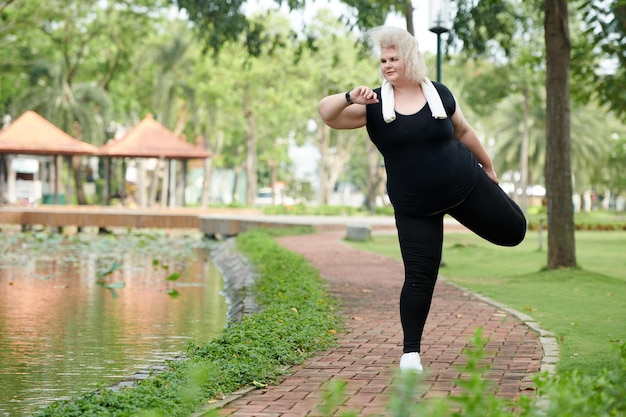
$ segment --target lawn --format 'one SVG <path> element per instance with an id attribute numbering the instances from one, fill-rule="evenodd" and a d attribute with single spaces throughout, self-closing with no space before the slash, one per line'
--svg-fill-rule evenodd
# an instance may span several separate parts
<path id="1" fill-rule="evenodd" d="M 579 369 L 585 372 L 596 373 L 602 368 L 615 366 L 618 360 L 617 342 L 626 340 L 626 233 L 622 231 L 576 231 L 576 245 L 578 268 L 545 271 L 547 239 L 545 231 L 541 237 L 541 249 L 539 232 L 529 232 L 523 243 L 514 249 L 495 246 L 469 233 L 446 234 L 444 242 L 444 265 L 440 270 L 440 275 L 453 282 L 505 304 L 534 318 L 545 329 L 553 332 L 558 339 L 560 352 L 559 371 Z M 356 247 L 398 259 L 400 255 L 396 236 L 375 235 L 370 242 L 350 242 Z"/>

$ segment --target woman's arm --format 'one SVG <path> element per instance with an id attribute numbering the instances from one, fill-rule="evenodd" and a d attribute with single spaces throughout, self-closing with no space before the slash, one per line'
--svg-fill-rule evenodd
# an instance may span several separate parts
<path id="1" fill-rule="evenodd" d="M 486 150 L 483 146 L 474 130 L 464 117 L 464 116 L 457 102 L 455 113 L 454 113 L 451 118 L 454 128 L 455 137 L 466 146 L 482 166 L 483 169 L 494 182 L 498 183 L 497 175 L 494 169 L 492 161 Z"/>
<path id="2" fill-rule="evenodd" d="M 365 104 L 375 103 L 379 101 L 371 88 L 363 86 L 359 86 L 349 92 L 350 98 L 353 104 L 349 103 L 346 98 L 346 93 L 333 94 L 325 97 L 320 101 L 318 111 L 324 122 L 329 126 L 336 129 L 353 129 L 365 126 L 366 122 L 366 111 Z"/>

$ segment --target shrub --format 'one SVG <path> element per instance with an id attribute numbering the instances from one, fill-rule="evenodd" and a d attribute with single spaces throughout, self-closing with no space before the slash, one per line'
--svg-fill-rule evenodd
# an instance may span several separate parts
<path id="1" fill-rule="evenodd" d="M 536 374 L 537 395 L 531 397 L 524 395 L 515 400 L 500 398 L 493 393 L 491 383 L 483 376 L 488 369 L 481 365 L 487 340 L 482 338 L 481 330 L 478 329 L 465 352 L 467 364 L 459 369 L 462 377 L 455 381 L 455 385 L 462 388 L 461 392 L 444 398 L 431 398 L 419 401 L 421 376 L 414 373 L 404 373 L 399 375 L 388 405 L 389 416 L 396 417 L 530 417 L 597 417 L 626 416 L 626 344 L 620 343 L 620 363 L 612 369 L 605 369 L 598 375 L 590 376 L 577 371 L 551 376 L 547 372 Z M 334 380 L 327 386 L 319 410 L 325 416 L 355 417 L 357 413 L 348 411 L 338 415 L 337 408 L 344 403 L 346 382 Z"/>

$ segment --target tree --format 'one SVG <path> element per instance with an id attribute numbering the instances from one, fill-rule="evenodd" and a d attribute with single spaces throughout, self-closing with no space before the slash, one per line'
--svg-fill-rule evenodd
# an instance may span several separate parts
<path id="1" fill-rule="evenodd" d="M 261 45 L 257 56 L 246 56 L 240 71 L 239 82 L 237 88 L 241 95 L 242 110 L 245 123 L 247 192 L 246 199 L 247 204 L 253 204 L 257 194 L 258 174 L 258 155 L 264 156 L 266 161 L 278 166 L 287 153 L 285 149 L 275 148 L 276 144 L 289 137 L 291 131 L 304 125 L 306 121 L 301 104 L 300 85 L 307 79 L 306 66 L 295 65 L 294 55 L 298 48 L 300 40 L 291 36 L 289 21 L 286 16 L 275 13 L 253 16 L 254 22 L 261 21 L 266 24 L 264 35 L 273 41 Z"/>
<path id="2" fill-rule="evenodd" d="M 572 200 L 573 192 L 571 164 L 569 71 L 570 51 L 568 5 L 567 0 L 545 0 L 546 76 L 546 109 L 547 115 L 546 132 L 547 136 L 546 157 L 546 179 L 548 222 L 548 260 L 547 267 L 551 269 L 576 266 L 574 227 L 574 217 Z"/>
<path id="3" fill-rule="evenodd" d="M 574 51 L 578 55 L 585 52 L 580 58 L 573 60 L 573 76 L 588 86 L 578 98 L 597 97 L 601 103 L 605 104 L 622 119 L 626 118 L 626 66 L 626 2 L 622 0 L 608 0 L 604 1 L 592 0 L 585 0 L 580 2 L 579 9 L 582 13 L 586 26 L 585 39 L 580 40 L 585 42 L 586 48 L 579 48 Z"/>
<path id="4" fill-rule="evenodd" d="M 245 0 L 230 0 L 214 1 L 192 0 L 172 0 L 173 4 L 181 10 L 185 10 L 190 21 L 194 24 L 199 36 L 205 42 L 205 50 L 211 49 L 216 56 L 227 42 L 238 41 L 243 38 L 248 42 L 248 49 L 253 55 L 257 52 L 255 47 L 258 43 L 258 31 L 248 20 L 242 9 Z"/>
<path id="5" fill-rule="evenodd" d="M 364 56 L 356 35 L 349 32 L 343 24 L 328 9 L 319 11 L 313 23 L 307 29 L 307 38 L 316 40 L 316 49 L 305 51 L 302 58 L 302 65 L 311 68 L 310 77 L 311 83 L 310 90 L 304 94 L 308 99 L 307 108 L 316 113 L 320 98 L 329 94 L 345 91 L 355 85 L 363 84 L 367 85 L 376 83 L 379 75 L 377 64 L 373 56 Z M 320 153 L 319 180 L 320 180 L 319 191 L 320 203 L 327 203 L 343 168 L 348 162 L 353 148 L 358 141 L 368 141 L 364 131 L 333 131 L 317 115 L 315 119 L 317 127 L 315 141 Z"/>
<path id="6" fill-rule="evenodd" d="M 546 168 L 550 233 L 548 255 L 548 268 L 576 266 L 574 236 L 574 222 L 572 204 L 572 186 L 570 157 L 569 104 L 569 83 L 570 47 L 567 0 L 550 0 L 544 2 L 544 24 L 546 48 L 546 72 L 547 113 L 549 114 Z M 515 36 L 520 33 L 520 21 L 524 20 L 518 13 L 520 2 L 516 0 L 494 0 L 479 2 L 471 0 L 457 0 L 457 15 L 455 19 L 453 31 L 463 43 L 463 48 L 468 54 L 483 55 L 494 51 L 508 58 L 514 45 Z M 363 12 L 375 17 L 380 12 L 380 8 L 373 6 Z M 531 1 L 532 5 L 539 8 L 540 2 Z"/>
<path id="7" fill-rule="evenodd" d="M 201 208 L 207 207 L 210 202 L 221 201 L 219 195 L 217 200 L 211 201 L 211 184 L 214 171 L 219 168 L 240 165 L 237 151 L 239 140 L 243 135 L 239 118 L 239 104 L 231 98 L 235 80 L 228 74 L 235 74 L 238 69 L 234 67 L 239 64 L 238 59 L 230 60 L 220 63 L 206 56 L 202 56 L 193 67 L 190 82 L 196 86 L 195 93 L 196 105 L 192 107 L 192 112 L 189 119 L 188 134 L 192 137 L 200 138 L 205 150 L 211 152 L 212 156 L 205 160 L 203 183 L 200 201 Z"/>
<path id="8" fill-rule="evenodd" d="M 198 56 L 193 54 L 194 40 L 188 28 L 179 22 L 175 21 L 166 27 L 167 37 L 164 33 L 158 38 L 146 44 L 138 56 L 138 70 L 153 75 L 150 99 L 151 111 L 162 125 L 171 130 L 176 137 L 181 137 L 190 116 L 194 112 L 195 100 L 195 92 L 188 73 L 188 68 L 198 63 Z M 162 172 L 161 204 L 166 207 L 168 202 L 168 194 L 177 196 L 184 202 L 184 191 L 181 186 L 174 189 L 168 189 L 168 179 L 176 175 L 174 169 L 178 164 L 171 160 L 166 167 L 163 160 L 160 160 L 153 173 L 147 205 L 151 206 L 155 204 L 158 190 L 159 177 Z M 138 190 L 140 206 L 145 206 L 145 190 Z M 170 201 L 180 200 L 177 198 Z"/>
<path id="9" fill-rule="evenodd" d="M 611 198 L 621 196 L 626 192 L 626 177 L 623 172 L 626 165 L 626 132 L 623 127 L 618 129 L 609 135 L 610 141 L 610 151 L 599 160 L 592 173 L 590 183 L 597 187 L 599 192 L 602 186 L 606 194 Z"/>
<path id="10" fill-rule="evenodd" d="M 212 50 L 215 55 L 221 54 L 225 46 L 232 42 L 245 46 L 250 57 L 260 57 L 268 47 L 272 49 L 283 42 L 285 38 L 284 33 L 274 33 L 266 20 L 246 17 L 242 11 L 243 1 L 226 1 L 204 2 L 196 0 L 172 0 L 178 7 L 187 11 L 207 49 Z M 351 144 L 358 139 L 357 135 L 343 133 L 331 136 L 329 129 L 325 134 L 323 128 L 318 131 L 317 139 L 322 158 L 320 169 L 320 194 L 323 200 L 328 198 L 341 169 L 348 157 Z M 411 2 L 406 0 L 399 2 L 384 2 L 384 7 L 377 8 L 369 6 L 369 2 L 358 2 L 354 4 L 360 12 L 362 8 L 366 12 L 359 15 L 366 19 L 360 24 L 382 23 L 390 10 L 401 9 L 410 16 L 412 12 Z M 254 170 L 252 155 L 256 155 L 255 148 L 257 140 L 254 136 L 255 128 L 255 109 L 249 105 L 245 111 L 247 130 L 246 134 L 248 155 L 246 165 L 250 184 L 255 178 L 250 177 L 250 172 Z M 296 59 L 304 55 L 306 50 L 315 51 L 319 46 L 319 40 L 325 35 L 314 29 L 305 32 L 304 39 L 300 40 L 295 52 Z M 276 4 L 287 4 L 290 10 L 303 7 L 306 1 L 301 0 L 283 1 L 279 0 Z M 327 86 L 323 92 L 316 91 L 314 97 L 317 99 L 331 90 Z M 351 56 L 360 49 L 353 46 L 350 51 Z M 341 69 L 350 68 L 351 64 L 345 64 Z M 408 17 L 407 21 L 411 26 L 412 19 Z M 296 34 L 292 33 L 291 38 L 297 38 Z M 376 17 L 372 19 L 372 13 L 376 13 Z M 247 195 L 248 202 L 252 196 Z M 345 79 L 345 74 L 340 75 Z"/>
<path id="11" fill-rule="evenodd" d="M 246 0 L 215 0 L 211 1 L 197 0 L 171 0 L 173 4 L 181 10 L 185 10 L 189 19 L 194 25 L 200 38 L 204 43 L 206 51 L 212 51 L 216 57 L 222 48 L 229 42 L 234 42 L 245 47 L 250 56 L 258 56 L 262 54 L 265 46 L 280 43 L 280 37 L 272 37 L 270 27 L 263 19 L 251 18 L 245 15 L 243 8 Z M 291 11 L 305 6 L 306 0 L 278 0 L 274 3 L 279 5 L 286 4 Z"/>
<path id="12" fill-rule="evenodd" d="M 612 195 L 619 195 L 626 191 L 626 176 L 624 176 L 623 170 L 626 165 L 626 132 L 622 132 L 622 137 L 618 136 L 614 137 L 614 145 L 612 150 L 608 156 L 606 166 L 607 175 L 605 177 L 605 183 L 611 192 Z"/>
<path id="13" fill-rule="evenodd" d="M 68 84 L 66 76 L 67 72 L 63 64 L 59 63 L 38 67 L 37 83 L 28 88 L 13 102 L 12 107 L 14 114 L 21 114 L 27 110 L 34 110 L 52 123 L 71 136 L 96 144 L 103 143 L 105 128 L 104 123 L 109 120 L 111 105 L 108 95 L 99 87 L 92 83 L 78 83 L 74 85 Z M 86 198 L 83 187 L 83 169 L 80 156 L 74 156 L 71 160 L 71 164 L 78 204 L 87 204 Z"/>
<path id="14" fill-rule="evenodd" d="M 360 28 L 372 28 L 383 24 L 390 13 L 396 13 L 405 17 L 406 26 L 408 32 L 414 34 L 413 19 L 413 6 L 411 0 L 388 0 L 373 2 L 369 0 L 342 0 L 342 2 L 354 8 L 356 15 L 356 20 L 355 25 Z"/>
<path id="15" fill-rule="evenodd" d="M 253 205 L 260 176 L 266 181 L 273 182 L 286 179 L 282 168 L 286 167 L 288 140 L 296 136 L 297 131 L 306 127 L 307 120 L 311 117 L 312 110 L 303 105 L 304 90 L 309 82 L 309 66 L 294 62 L 299 52 L 301 39 L 293 37 L 287 17 L 281 14 L 267 12 L 249 18 L 262 20 L 266 25 L 265 37 L 273 40 L 262 45 L 258 55 L 252 57 L 239 41 L 228 41 L 223 44 L 218 55 L 214 56 L 205 55 L 200 59 L 193 76 L 197 90 L 196 101 L 197 113 L 190 119 L 192 136 L 205 137 L 214 149 L 222 149 L 221 154 L 213 153 L 215 166 L 227 166 L 246 175 L 245 202 Z"/>
<path id="16" fill-rule="evenodd" d="M 546 108 L 547 118 L 546 165 L 545 170 L 548 207 L 548 268 L 569 267 L 576 265 L 574 234 L 574 218 L 572 202 L 572 185 L 570 131 L 570 100 L 569 85 L 570 51 L 569 20 L 566 0 L 550 0 L 544 2 L 544 36 L 546 48 Z M 521 33 L 519 24 L 521 17 L 514 11 L 518 10 L 515 0 L 497 0 L 476 3 L 468 0 L 458 0 L 459 14 L 455 20 L 454 30 L 466 49 L 478 55 L 495 50 L 508 57 L 513 46 L 515 37 Z M 540 7 L 540 2 L 534 1 L 529 4 L 534 7 Z"/>
<path id="17" fill-rule="evenodd" d="M 511 171 L 516 173 L 515 190 L 526 190 L 530 177 L 529 158 L 533 156 L 533 124 L 545 121 L 544 117 L 538 118 L 536 113 L 545 114 L 543 108 L 536 109 L 544 103 L 544 94 L 540 92 L 543 81 L 544 70 L 542 49 L 536 40 L 538 29 L 530 27 L 524 30 L 524 39 L 518 40 L 508 59 L 490 62 L 482 58 L 468 59 L 462 54 L 449 57 L 452 64 L 448 65 L 446 82 L 453 90 L 468 112 L 469 119 L 481 136 L 492 156 L 496 171 L 501 174 Z M 518 201 L 523 211 L 527 209 L 527 192 L 514 192 L 514 196 Z M 544 177 L 535 174 L 535 178 Z M 544 130 L 540 135 L 546 135 Z"/>
<path id="18" fill-rule="evenodd" d="M 150 9 L 164 3 L 160 0 L 139 0 L 131 2 L 124 0 L 101 2 L 94 0 L 51 0 L 44 2 L 33 0 L 20 0 L 3 9 L 5 23 L 0 32 L 6 32 L 12 50 L 19 52 L 8 65 L 10 69 L 17 71 L 16 81 L 24 79 L 23 74 L 28 73 L 27 83 L 23 82 L 4 104 L 12 106 L 13 110 L 24 107 L 28 101 L 31 107 L 38 106 L 45 117 L 69 134 L 96 145 L 101 145 L 106 139 L 105 130 L 109 125 L 112 108 L 109 95 L 118 75 L 130 67 L 129 60 L 135 45 L 150 29 L 158 16 Z M 79 203 L 86 203 L 82 192 L 81 173 L 75 175 Z M 16 97 L 20 97 L 21 103 L 14 103 Z M 4 56 L 5 49 L 1 48 L 0 56 Z"/>

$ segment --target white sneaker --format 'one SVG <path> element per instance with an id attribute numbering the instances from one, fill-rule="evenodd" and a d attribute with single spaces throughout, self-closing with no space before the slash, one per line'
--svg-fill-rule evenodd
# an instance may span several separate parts
<path id="1" fill-rule="evenodd" d="M 415 372 L 419 374 L 423 373 L 423 368 L 421 364 L 420 356 L 418 352 L 412 352 L 408 353 L 404 353 L 401 357 L 400 362 L 400 371 L 411 371 Z"/>

